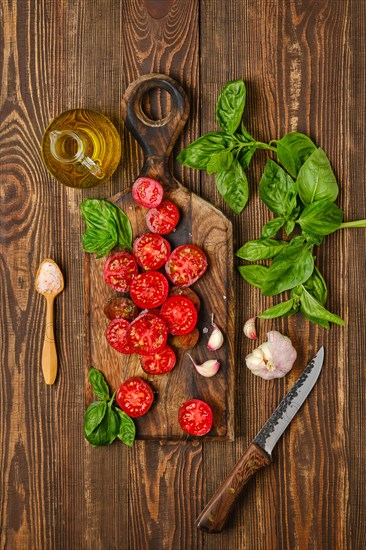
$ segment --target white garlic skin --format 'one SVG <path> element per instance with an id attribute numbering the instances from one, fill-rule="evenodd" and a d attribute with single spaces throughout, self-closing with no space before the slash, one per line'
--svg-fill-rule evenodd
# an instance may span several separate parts
<path id="1" fill-rule="evenodd" d="M 258 347 L 250 354 L 245 357 L 247 367 L 256 375 L 268 380 L 285 376 L 291 369 L 297 357 L 297 353 L 290 339 L 277 331 L 271 331 L 267 333 L 267 341 Z"/>
<path id="2" fill-rule="evenodd" d="M 217 326 L 216 324 L 211 325 L 214 327 L 213 331 L 210 337 L 208 342 L 207 347 L 210 351 L 215 351 L 219 349 L 223 345 L 224 339 L 223 333 L 221 331 Z"/>
<path id="3" fill-rule="evenodd" d="M 211 377 L 215 375 L 218 371 L 220 367 L 220 363 L 216 360 L 212 359 L 214 360 L 208 360 L 201 365 L 196 365 L 195 363 L 195 367 L 199 374 L 205 377 Z"/>
<path id="4" fill-rule="evenodd" d="M 254 340 L 257 338 L 256 328 L 255 325 L 255 321 L 256 317 L 254 317 L 247 320 L 244 325 L 243 330 L 244 335 L 248 337 L 249 339 Z"/>

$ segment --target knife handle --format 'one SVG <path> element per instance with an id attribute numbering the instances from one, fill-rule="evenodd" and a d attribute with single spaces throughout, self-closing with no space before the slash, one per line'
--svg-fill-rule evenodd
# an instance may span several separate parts
<path id="1" fill-rule="evenodd" d="M 271 463 L 270 457 L 258 446 L 252 443 L 226 479 L 212 497 L 197 519 L 196 523 L 197 527 L 210 533 L 220 532 L 223 528 L 241 492 L 249 480 L 258 470 Z"/>

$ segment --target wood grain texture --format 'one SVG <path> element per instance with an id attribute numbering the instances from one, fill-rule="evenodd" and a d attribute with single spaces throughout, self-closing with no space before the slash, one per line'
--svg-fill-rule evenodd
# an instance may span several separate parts
<path id="1" fill-rule="evenodd" d="M 120 105 L 126 86 L 141 74 L 167 72 L 187 89 L 192 112 L 172 154 L 206 131 L 216 129 L 215 103 L 222 84 L 233 78 L 245 78 L 248 92 L 245 121 L 249 131 L 264 142 L 295 129 L 308 133 L 328 154 L 340 183 L 339 205 L 344 209 L 346 220 L 366 217 L 364 180 L 366 88 L 366 0 L 226 0 L 128 0 L 110 3 L 103 0 L 51 1 L 12 0 L 1 3 L 0 60 L 1 83 L 0 116 L 0 262 L 1 266 L 0 391 L 0 547 L 6 549 L 194 549 L 295 550 L 362 549 L 366 547 L 366 461 L 364 419 L 366 414 L 365 335 L 365 230 L 340 231 L 325 239 L 316 260 L 329 285 L 328 308 L 345 317 L 348 326 L 324 331 L 298 318 L 260 323 L 261 341 L 269 327 L 288 333 L 300 353 L 293 371 L 283 380 L 265 383 L 246 371 L 243 358 L 255 345 L 243 340 L 241 329 L 245 319 L 273 303 L 236 277 L 236 438 L 234 442 L 137 442 L 132 450 L 116 443 L 108 448 L 91 449 L 82 439 L 88 324 L 84 319 L 84 256 L 79 242 L 83 226 L 78 207 L 83 197 L 108 198 L 124 191 L 142 169 L 142 153 L 122 125 Z M 110 183 L 82 192 L 60 186 L 47 174 L 38 149 L 44 129 L 53 117 L 65 110 L 78 107 L 100 111 L 113 121 L 123 140 L 123 158 Z M 194 527 L 196 517 L 246 449 L 250 441 L 321 343 L 326 347 L 326 362 L 317 386 L 274 452 L 274 465 L 259 472 L 246 489 L 226 529 L 218 535 L 203 534 Z M 233 221 L 235 247 L 256 236 L 270 213 L 259 203 L 256 190 L 266 155 L 257 155 L 249 174 L 252 200 L 241 217 L 232 216 L 214 187 L 213 178 L 171 163 L 175 177 L 189 189 L 218 207 Z M 34 293 L 33 281 L 38 265 L 46 256 L 55 259 L 65 275 L 65 290 L 57 299 L 55 315 L 56 341 L 59 352 L 59 375 L 54 386 L 45 387 L 41 370 L 41 338 L 45 309 L 44 299 Z M 146 109 L 159 118 L 169 107 L 163 96 L 147 100 Z"/>

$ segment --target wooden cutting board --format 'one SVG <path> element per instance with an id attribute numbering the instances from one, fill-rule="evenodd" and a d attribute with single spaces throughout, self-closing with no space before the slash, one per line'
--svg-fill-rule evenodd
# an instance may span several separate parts
<path id="1" fill-rule="evenodd" d="M 204 378 L 197 372 L 184 350 L 177 350 L 177 364 L 170 373 L 163 375 L 147 375 L 140 366 L 138 355 L 127 356 L 120 354 L 109 346 L 105 337 L 108 320 L 103 312 L 103 305 L 116 293 L 105 284 L 103 276 L 104 258 L 97 260 L 94 256 L 88 255 L 86 266 L 87 300 L 86 306 L 90 364 L 103 372 L 111 388 L 116 389 L 122 381 L 132 376 L 138 376 L 149 382 L 156 393 L 154 404 L 146 416 L 136 419 L 137 437 L 141 439 L 183 439 L 191 437 L 182 431 L 177 420 L 179 406 L 185 401 L 194 398 L 201 399 L 209 403 L 213 411 L 213 428 L 204 440 L 232 439 L 234 435 L 233 422 L 234 394 L 234 322 L 232 224 L 218 209 L 188 190 L 174 179 L 168 168 L 168 159 L 173 146 L 188 117 L 189 107 L 185 91 L 172 79 L 164 75 L 150 74 L 140 78 L 130 85 L 125 94 L 122 105 L 122 113 L 126 125 L 143 149 L 145 161 L 140 175 L 153 177 L 164 185 L 164 197 L 173 201 L 179 207 L 181 218 L 175 232 L 165 236 L 173 248 L 181 244 L 192 243 L 203 249 L 208 259 L 208 268 L 203 277 L 191 287 L 201 298 L 201 307 L 198 324 L 200 335 L 198 343 L 190 352 L 197 364 L 216 357 L 222 366 L 213 378 Z M 143 95 L 156 87 L 165 90 L 171 95 L 171 112 L 164 120 L 151 121 L 142 110 Z M 145 220 L 147 209 L 135 204 L 130 189 L 111 198 L 128 216 L 132 225 L 134 239 L 148 231 Z M 207 341 L 212 329 L 210 322 L 212 312 L 217 324 L 225 335 L 225 343 L 219 351 L 212 352 L 207 349 Z M 87 382 L 87 403 L 92 401 L 91 388 Z"/>

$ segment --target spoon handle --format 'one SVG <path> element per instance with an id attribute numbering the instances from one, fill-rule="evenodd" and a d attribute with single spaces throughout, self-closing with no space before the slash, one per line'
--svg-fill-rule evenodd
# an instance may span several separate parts
<path id="1" fill-rule="evenodd" d="M 43 348 L 42 355 L 42 368 L 44 377 L 46 384 L 50 385 L 54 384 L 57 373 L 57 355 L 54 337 L 54 314 L 53 310 L 54 300 L 54 296 L 46 296 L 47 307 L 46 318 L 46 325 Z"/>

